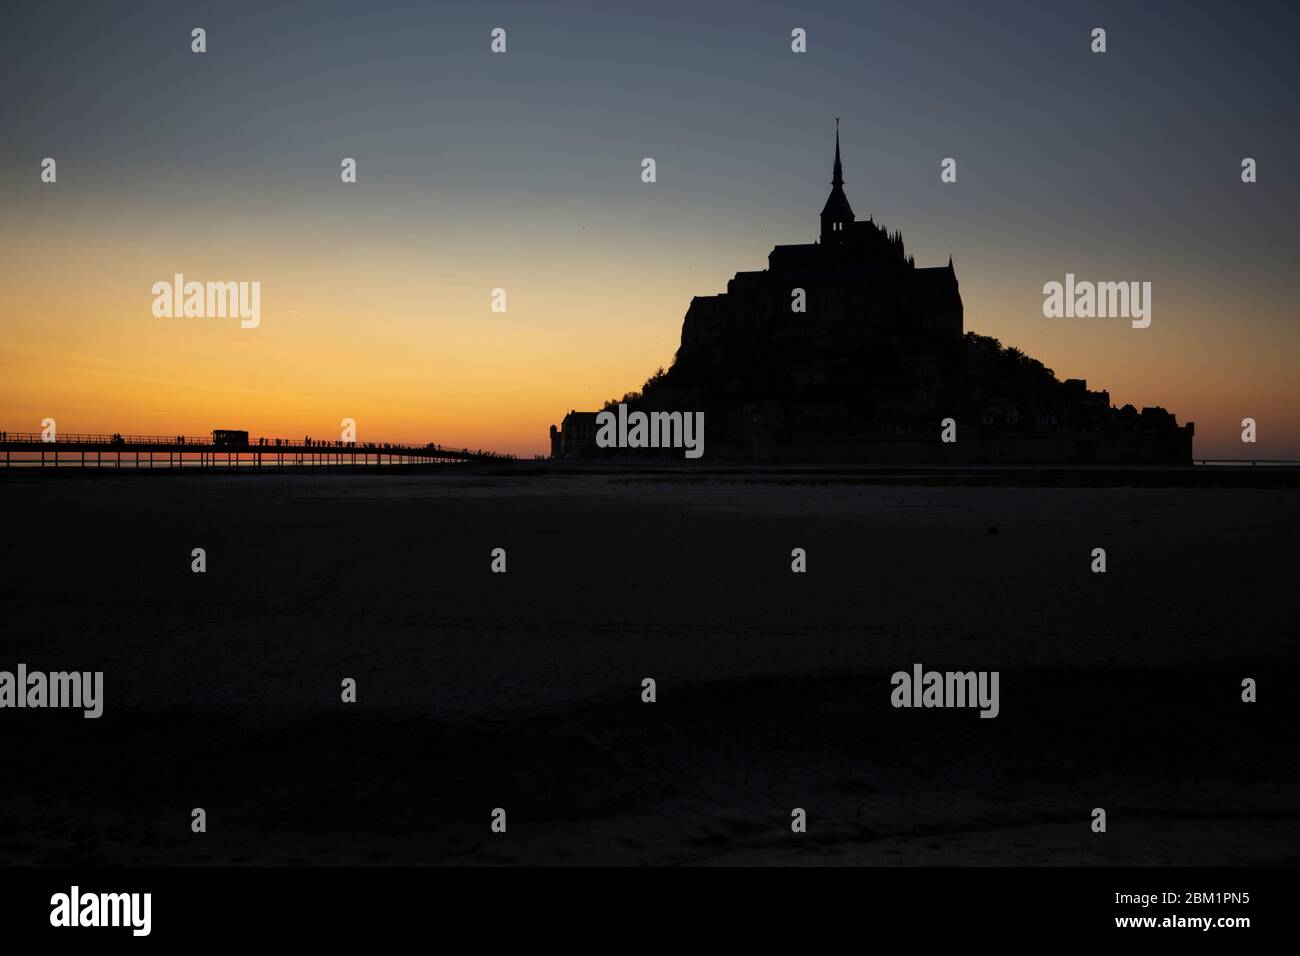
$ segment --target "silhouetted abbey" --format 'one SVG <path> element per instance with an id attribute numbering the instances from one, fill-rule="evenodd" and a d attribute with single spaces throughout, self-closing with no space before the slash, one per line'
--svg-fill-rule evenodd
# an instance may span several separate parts
<path id="1" fill-rule="evenodd" d="M 918 268 L 906 253 L 901 234 L 857 218 L 845 193 L 837 128 L 831 192 L 820 214 L 820 237 L 814 243 L 776 246 L 769 255 L 767 270 L 737 273 L 722 294 L 692 299 L 673 366 L 621 400 L 642 410 L 705 411 L 706 458 L 779 461 L 1114 463 L 1191 463 L 1193 424 L 1180 427 L 1163 408 L 1111 408 L 1108 392 L 1087 390 L 1084 380 L 1060 381 L 1040 363 L 987 337 L 964 332 L 962 302 L 952 260 L 942 267 Z M 595 448 L 594 412 L 572 412 L 551 431 L 553 457 L 640 453 Z M 957 442 L 940 442 L 942 420 L 955 419 Z"/>

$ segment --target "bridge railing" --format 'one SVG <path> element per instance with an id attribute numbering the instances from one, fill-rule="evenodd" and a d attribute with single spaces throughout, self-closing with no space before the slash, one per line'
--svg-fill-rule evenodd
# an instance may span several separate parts
<path id="1" fill-rule="evenodd" d="M 109 445 L 132 444 L 176 444 L 180 440 L 187 444 L 212 444 L 210 439 L 193 440 L 179 436 L 128 436 L 70 433 L 58 433 L 54 436 L 47 436 L 42 433 L 0 431 L 0 442 L 7 443 L 78 444 L 98 444 Z"/>
<path id="2" fill-rule="evenodd" d="M 51 437 L 38 432 L 0 432 L 0 444 L 91 445 L 114 449 L 161 445 L 176 448 L 224 451 L 232 453 L 255 453 L 290 449 L 310 452 L 355 452 L 407 454 L 429 457 L 448 455 L 510 460 L 514 456 L 479 450 L 447 447 L 436 443 L 360 442 L 328 441 L 305 439 L 250 438 L 247 444 L 217 443 L 208 436 L 198 438 L 180 435 L 163 436 L 71 433 L 58 433 Z"/>
<path id="3" fill-rule="evenodd" d="M 1201 465 L 1237 465 L 1241 466 L 1268 465 L 1287 465 L 1292 466 L 1300 464 L 1300 460 L 1292 459 L 1248 459 L 1195 459 L 1192 464 Z"/>

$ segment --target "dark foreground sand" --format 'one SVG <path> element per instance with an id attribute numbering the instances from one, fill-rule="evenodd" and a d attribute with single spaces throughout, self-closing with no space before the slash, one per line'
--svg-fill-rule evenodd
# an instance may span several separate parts
<path id="1" fill-rule="evenodd" d="M 1300 492 L 1272 489 L 936 487 L 715 476 L 701 482 L 621 475 L 482 476 L 453 471 L 447 475 L 3 478 L 5 541 L 0 668 L 104 670 L 106 705 L 99 721 L 62 711 L 1 711 L 0 862 L 12 864 L 252 863 L 692 863 L 1219 864 L 1300 862 L 1300 750 L 1292 714 L 1298 668 L 1296 590 Z M 931 668 L 1001 671 L 1001 716 L 982 721 L 974 710 L 893 710 L 888 677 L 918 661 Z M 1258 679 L 1260 703 L 1240 703 L 1240 680 Z M 1090 550 L 1107 548 L 1109 573 L 1090 574 Z M 790 550 L 807 548 L 809 573 L 790 573 Z M 508 549 L 508 573 L 488 572 L 493 547 Z M 190 573 L 191 548 L 207 548 L 208 573 Z M 190 833 L 191 808 L 207 809 L 208 833 Z M 808 833 L 790 833 L 791 808 L 807 809 Z M 1108 810 L 1108 833 L 1090 833 L 1090 810 Z M 640 702 L 641 678 L 658 680 L 658 703 Z M 359 702 L 340 703 L 342 678 L 358 680 Z M 507 809 L 508 833 L 489 832 L 492 808 Z"/>

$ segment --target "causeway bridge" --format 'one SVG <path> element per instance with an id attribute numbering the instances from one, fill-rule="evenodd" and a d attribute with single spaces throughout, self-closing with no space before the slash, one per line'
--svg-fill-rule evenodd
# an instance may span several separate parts
<path id="1" fill-rule="evenodd" d="M 514 456 L 489 451 L 447 447 L 436 443 L 354 442 L 258 437 L 232 437 L 219 431 L 205 437 L 104 434 L 29 433 L 0 431 L 4 468 L 103 468 L 272 471 L 303 470 L 353 470 L 475 463 L 499 463 L 516 460 Z"/>

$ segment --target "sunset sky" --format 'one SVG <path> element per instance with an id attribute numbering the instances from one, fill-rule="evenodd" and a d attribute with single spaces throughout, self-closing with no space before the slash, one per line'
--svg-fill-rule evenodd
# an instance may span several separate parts
<path id="1" fill-rule="evenodd" d="M 1283 3 L 609 3 L 52 3 L 6 4 L 0 43 L 0 429 L 28 432 L 53 416 L 62 432 L 199 433 L 226 426 L 266 435 L 338 437 L 340 419 L 356 418 L 360 440 L 431 441 L 530 455 L 548 450 L 547 427 L 571 408 L 595 408 L 671 364 L 690 297 L 719 293 L 737 270 L 762 269 L 773 244 L 812 241 L 829 187 L 835 116 L 841 117 L 846 190 L 857 214 L 899 229 L 919 266 L 955 262 L 968 329 L 997 337 L 1124 404 L 1164 406 L 1196 427 L 1196 457 L 1300 458 L 1300 326 L 1295 288 L 1300 241 L 1295 4 Z M 1042 286 L 1070 272 L 1080 279 L 1152 282 L 1152 326 L 1137 331 L 1124 319 L 1044 319 Z M 154 318 L 151 286 L 180 272 L 193 279 L 262 283 L 261 327 L 241 330 L 237 319 Z M 1259 421 L 1258 445 L 1240 444 L 1240 420 Z M 940 184 L 939 162 L 957 158 L 958 183 Z M 1107 28 L 1108 53 L 1090 53 L 1090 30 Z M 491 28 L 507 29 L 508 53 L 489 52 Z M 1258 160 L 1259 182 L 1240 182 L 1242 157 Z M 357 159 L 358 183 L 340 182 L 341 158 Z M 656 158 L 658 182 L 641 183 L 641 158 Z M 207 54 L 190 52 L 193 27 L 207 29 Z M 57 184 L 40 182 L 42 158 L 57 160 Z M 507 289 L 508 312 L 490 311 L 492 288 Z M 790 52 L 793 28 L 807 30 L 808 53 Z"/>

